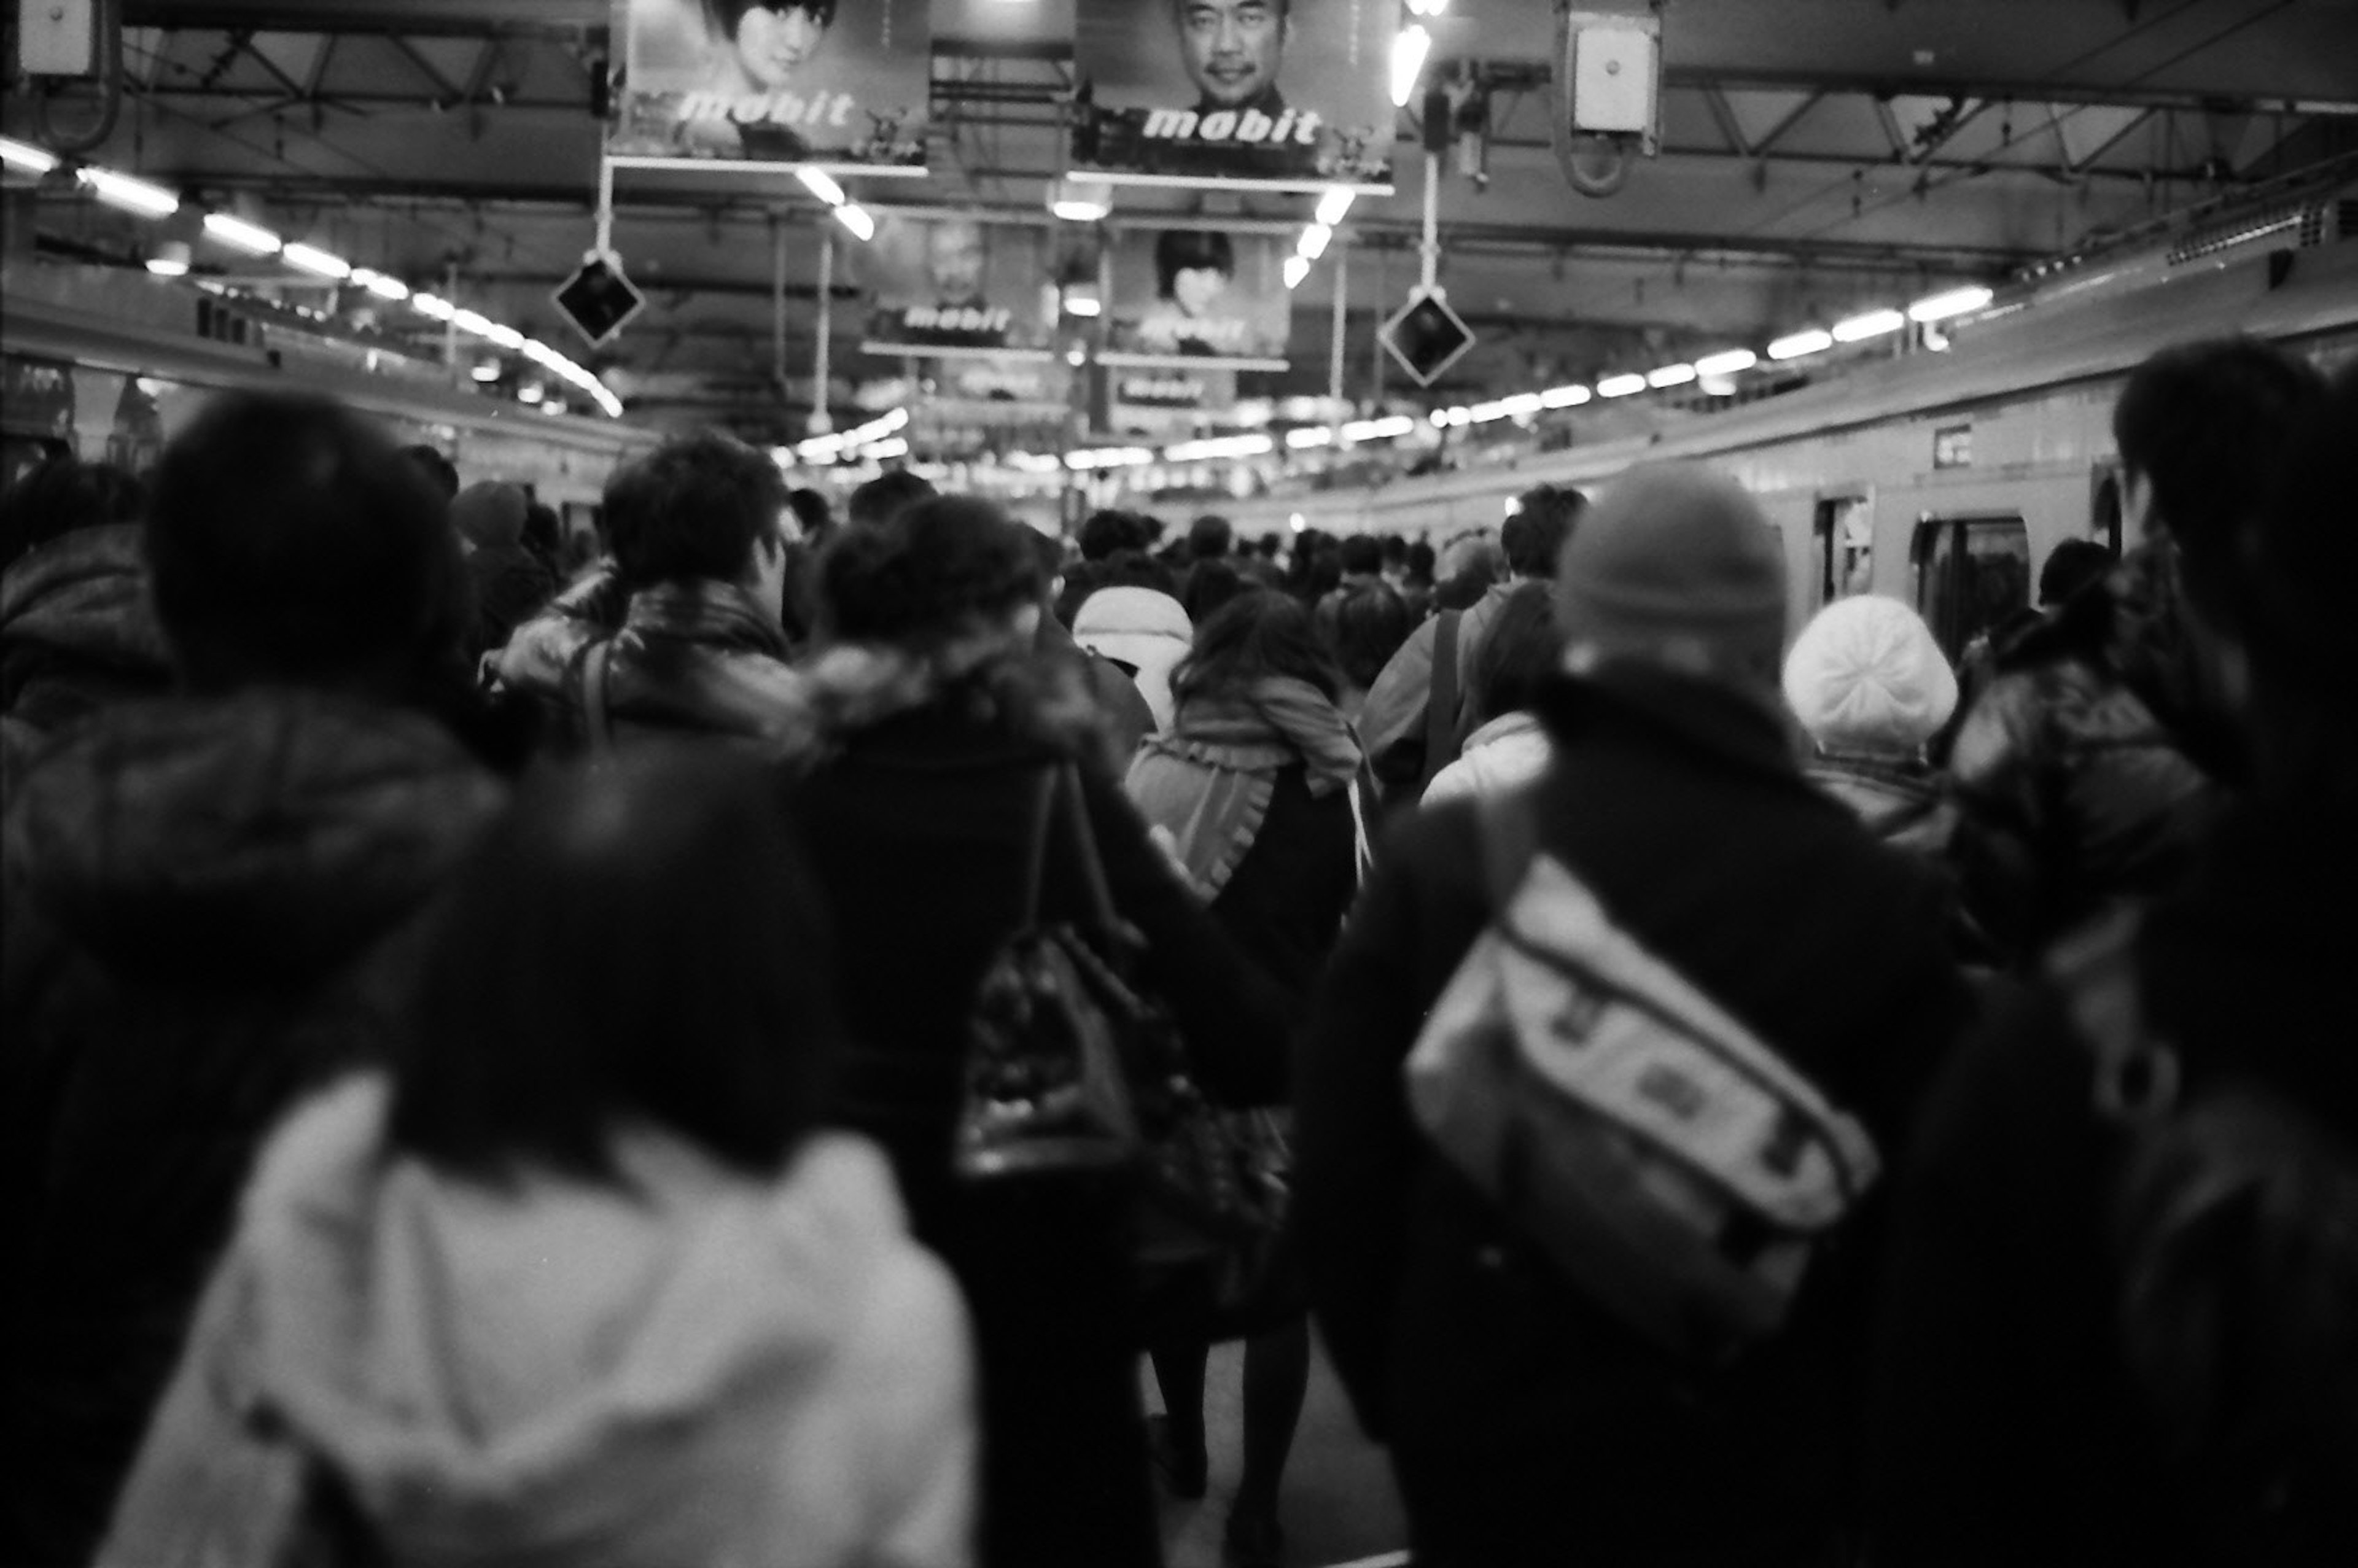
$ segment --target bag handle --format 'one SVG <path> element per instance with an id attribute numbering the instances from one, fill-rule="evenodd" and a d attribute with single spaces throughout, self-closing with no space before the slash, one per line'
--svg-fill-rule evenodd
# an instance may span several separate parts
<path id="1" fill-rule="evenodd" d="M 1020 929 L 1031 929 L 1038 926 L 1044 883 L 1049 829 L 1061 776 L 1059 769 L 1045 770 L 1034 787 L 1028 823 L 1026 868 Z"/>
<path id="2" fill-rule="evenodd" d="M 1425 754 L 1417 784 L 1419 799 L 1433 779 L 1455 758 L 1452 741 L 1458 735 L 1460 696 L 1459 635 L 1463 611 L 1444 610 L 1436 618 L 1425 727 Z"/>
<path id="3" fill-rule="evenodd" d="M 613 643 L 610 637 L 589 644 L 584 650 L 581 684 L 582 708 L 589 743 L 592 752 L 610 752 L 615 745 L 608 706 L 608 677 Z"/>

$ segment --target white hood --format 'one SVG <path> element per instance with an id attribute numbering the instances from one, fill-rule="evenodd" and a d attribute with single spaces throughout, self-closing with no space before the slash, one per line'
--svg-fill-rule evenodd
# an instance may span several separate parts
<path id="1" fill-rule="evenodd" d="M 970 1363 L 963 1313 L 945 1269 L 910 1241 L 887 1164 L 871 1146 L 849 1137 L 816 1138 L 776 1183 L 748 1181 L 655 1132 L 623 1139 L 620 1159 L 636 1191 L 535 1175 L 505 1193 L 461 1182 L 380 1151 L 385 1086 L 364 1078 L 310 1104 L 273 1141 L 251 1189 L 233 1264 L 251 1272 L 256 1381 L 298 1434 L 330 1460 L 397 1563 L 490 1564 L 957 1563 L 968 1558 L 974 1447 Z"/>
<path id="2" fill-rule="evenodd" d="M 1545 773 L 1552 757 L 1552 744 L 1537 715 L 1519 710 L 1492 719 L 1470 734 L 1459 757 L 1442 769 L 1429 784 L 1421 803 L 1424 806 L 1456 798 L 1487 798 L 1524 785 Z"/>
<path id="3" fill-rule="evenodd" d="M 1075 641 L 1087 649 L 1135 668 L 1134 681 L 1152 710 L 1157 730 L 1168 730 L 1172 715 L 1171 672 L 1192 647 L 1193 626 L 1183 606 L 1170 595 L 1154 589 L 1136 587 L 1112 587 L 1093 592 L 1076 611 L 1073 631 Z"/>

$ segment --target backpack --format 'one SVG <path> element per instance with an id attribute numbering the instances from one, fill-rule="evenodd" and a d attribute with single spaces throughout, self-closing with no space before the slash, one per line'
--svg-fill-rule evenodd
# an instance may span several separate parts
<path id="1" fill-rule="evenodd" d="M 1474 1182 L 1575 1289 L 1648 1341 L 1696 1369 L 1724 1366 L 1784 1326 L 1813 1259 L 1830 1243 L 1878 1172 L 1870 1137 L 1762 1042 L 1617 926 L 1592 892 L 1556 859 L 1536 850 L 1532 800 L 1520 790 L 1476 805 L 1492 916 L 1431 1011 L 1404 1068 L 1412 1113 L 1444 1158 Z"/>
<path id="2" fill-rule="evenodd" d="M 2243 1563 L 2349 1562 L 2358 1557 L 2358 1144 L 2256 1076 L 2229 1073 L 2189 1077 L 2177 1050 L 2145 1020 L 2134 950 L 2141 916 L 2131 910 L 2060 946 L 2049 963 L 2090 1057 L 2093 1107 L 2111 1141 L 2099 1202 L 2110 1279 L 2117 1373 L 2138 1406 L 2176 1497 L 2207 1533 L 2214 1558 Z"/>

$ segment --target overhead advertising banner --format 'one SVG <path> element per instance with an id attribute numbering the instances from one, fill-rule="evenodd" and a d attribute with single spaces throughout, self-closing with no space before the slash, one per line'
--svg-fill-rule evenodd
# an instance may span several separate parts
<path id="1" fill-rule="evenodd" d="M 1282 370 L 1285 368 L 1291 297 L 1283 284 L 1284 248 L 1279 236 L 1210 229 L 1125 230 L 1114 247 L 1109 323 L 1102 362 L 1115 367 L 1196 366 L 1207 362 L 1232 369 Z"/>
<path id="2" fill-rule="evenodd" d="M 657 167 L 682 162 L 753 168 L 809 164 L 847 172 L 923 174 L 930 59 L 929 0 L 615 0 L 625 45 L 625 68 L 607 156 L 619 167 Z"/>
<path id="3" fill-rule="evenodd" d="M 1336 185 L 1389 192 L 1395 111 L 1390 97 L 1390 58 L 1400 15 L 1397 0 L 1077 0 L 1076 71 L 1088 90 L 1074 123 L 1072 171 L 1118 182 L 1316 189 Z"/>
<path id="4" fill-rule="evenodd" d="M 1106 412 L 1102 428 L 1113 435 L 1161 441 L 1184 439 L 1207 425 L 1221 422 L 1236 403 L 1236 373 L 1231 370 L 1206 365 L 1186 368 L 1106 367 Z"/>
<path id="5" fill-rule="evenodd" d="M 855 253 L 860 280 L 872 300 L 861 347 L 867 351 L 942 357 L 970 355 L 1033 359 L 1049 357 L 1059 307 L 1046 253 L 1047 232 L 1038 226 L 988 224 L 977 219 L 955 217 L 916 218 L 883 213 L 873 240 Z"/>

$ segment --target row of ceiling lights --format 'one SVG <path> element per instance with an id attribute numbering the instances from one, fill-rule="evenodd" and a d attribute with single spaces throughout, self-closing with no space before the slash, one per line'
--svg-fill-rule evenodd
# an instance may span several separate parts
<path id="1" fill-rule="evenodd" d="M 204 212 L 200 231 L 213 241 L 250 255 L 274 258 L 297 271 L 362 288 L 389 302 L 405 302 L 423 317 L 446 323 L 507 351 L 518 353 L 580 389 L 610 416 L 620 417 L 623 406 L 595 373 L 547 344 L 431 294 L 412 291 L 396 277 L 353 265 L 325 250 L 301 242 L 287 242 L 273 232 L 229 213 Z M 169 219 L 180 211 L 180 198 L 163 188 L 116 170 L 84 164 L 73 171 L 80 183 L 107 205 L 153 220 Z M 38 178 L 59 168 L 63 160 L 45 148 L 0 136 L 0 163 Z M 178 276 L 189 270 L 185 246 L 171 245 L 146 265 L 158 276 Z"/>

